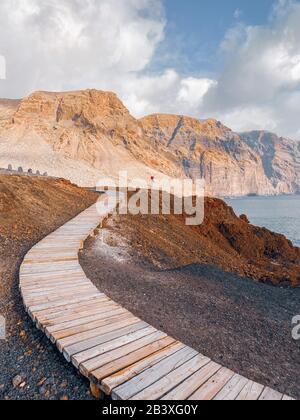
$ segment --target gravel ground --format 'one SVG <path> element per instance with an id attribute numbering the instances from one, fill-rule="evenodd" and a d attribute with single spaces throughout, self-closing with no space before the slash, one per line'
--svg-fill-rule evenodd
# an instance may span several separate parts
<path id="1" fill-rule="evenodd" d="M 87 239 L 84 251 L 81 255 L 81 263 L 87 275 L 100 290 L 150 324 L 189 345 L 223 365 L 253 380 L 300 399 L 300 342 L 293 341 L 291 333 L 291 319 L 300 312 L 300 289 L 279 288 L 255 282 L 224 271 L 213 266 L 202 264 L 194 264 L 175 269 L 159 268 L 149 263 L 149 250 L 147 244 L 139 242 L 140 253 L 136 253 L 137 247 L 132 236 L 126 238 L 126 227 L 110 222 L 98 237 Z M 147 238 L 149 248 L 154 249 L 155 243 Z M 140 237 L 135 220 L 136 238 Z M 145 259 L 140 258 L 144 251 Z"/>
<path id="2" fill-rule="evenodd" d="M 19 291 L 19 267 L 24 256 L 31 247 L 41 239 L 95 202 L 98 196 L 91 192 L 79 188 L 63 180 L 54 180 L 49 178 L 29 177 L 0 174 L 0 315 L 5 317 L 7 330 L 6 341 L 0 339 L 0 399 L 13 400 L 66 399 L 92 399 L 89 389 L 89 383 L 80 376 L 42 333 L 38 331 L 24 310 L 22 300 Z"/>
<path id="3" fill-rule="evenodd" d="M 18 268 L 22 261 L 21 257 L 27 250 L 21 248 L 13 261 L 11 257 L 6 259 L 1 258 L 0 273 L 1 282 L 6 290 L 5 296 L 2 295 L 1 304 L 1 313 L 5 315 L 7 323 L 7 341 L 0 341 L 0 399 L 11 400 L 35 400 L 70 399 L 75 400 L 92 399 L 89 389 L 89 383 L 69 365 L 49 341 L 44 334 L 37 330 L 24 310 L 21 297 L 18 288 Z"/>

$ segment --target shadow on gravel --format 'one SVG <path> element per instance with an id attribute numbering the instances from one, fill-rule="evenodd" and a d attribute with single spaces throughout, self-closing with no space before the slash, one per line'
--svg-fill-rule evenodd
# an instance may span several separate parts
<path id="1" fill-rule="evenodd" d="M 292 319 L 299 311 L 300 289 L 284 289 L 254 282 L 223 271 L 215 267 L 203 264 L 194 264 L 170 270 L 159 270 L 155 267 L 131 261 L 120 262 L 102 253 L 96 238 L 86 242 L 86 248 L 81 257 L 81 263 L 87 275 L 101 291 L 145 321 L 190 346 L 223 365 L 251 379 L 300 399 L 300 388 L 299 384 L 300 362 L 299 354 L 300 344 L 292 339 Z"/>

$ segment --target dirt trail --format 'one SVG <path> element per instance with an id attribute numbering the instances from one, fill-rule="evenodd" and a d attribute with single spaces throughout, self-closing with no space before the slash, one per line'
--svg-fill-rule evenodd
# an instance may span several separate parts
<path id="1" fill-rule="evenodd" d="M 79 188 L 63 180 L 56 180 L 49 178 L 30 177 L 14 175 L 0 175 L 0 314 L 6 318 L 7 326 L 7 341 L 0 341 L 0 399 L 91 399 L 88 384 L 64 360 L 41 332 L 36 329 L 24 310 L 18 287 L 19 283 L 18 270 L 24 255 L 35 243 L 82 211 L 97 200 L 98 195 Z M 14 379 L 20 384 L 14 387 L 12 383 Z M 20 375 L 19 382 L 15 379 Z"/>

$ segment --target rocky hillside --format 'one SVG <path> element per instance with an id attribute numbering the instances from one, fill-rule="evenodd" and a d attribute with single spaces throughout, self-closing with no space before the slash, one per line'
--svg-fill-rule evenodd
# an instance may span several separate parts
<path id="1" fill-rule="evenodd" d="M 242 140 L 247 143 L 254 152 L 259 154 L 262 160 L 264 171 L 274 188 L 291 191 L 300 192 L 300 144 L 291 140 L 280 137 L 272 133 L 263 131 L 254 131 L 247 133 L 242 133 L 241 136 Z"/>
<path id="2" fill-rule="evenodd" d="M 142 155 L 146 153 L 151 156 L 146 140 L 142 141 L 142 131 L 139 123 L 130 115 L 128 111 L 114 94 L 92 90 L 88 91 L 64 93 L 55 93 L 37 92 L 15 104 L 13 111 L 0 108 L 0 168 L 12 163 L 13 167 L 21 166 L 42 172 L 47 171 L 49 175 L 63 177 L 83 186 L 89 185 L 94 186 L 102 175 L 111 176 L 117 175 L 120 170 L 127 170 L 132 178 L 142 174 L 150 178 L 152 170 L 148 168 L 141 162 Z"/>
<path id="3" fill-rule="evenodd" d="M 246 195 L 251 193 L 264 194 L 271 194 L 275 191 L 265 174 L 260 156 L 252 150 L 241 140 L 240 136 L 218 122 L 214 120 L 208 120 L 202 121 L 182 116 L 164 115 L 152 115 L 141 120 L 146 135 L 157 150 L 163 150 L 171 155 L 176 162 L 176 166 L 180 168 L 186 176 L 194 178 L 205 177 L 208 194 L 221 196 L 232 195 Z"/>
<path id="4" fill-rule="evenodd" d="M 237 216 L 232 208 L 220 199 L 206 197 L 205 202 L 204 222 L 199 226 L 186 226 L 186 215 L 175 215 L 173 197 L 171 201 L 171 215 L 162 215 L 162 198 L 160 198 L 160 214 L 152 217 L 145 215 L 116 215 L 107 221 L 100 240 L 105 242 L 97 245 L 103 254 L 114 256 L 116 262 L 133 260 L 138 264 L 145 264 L 161 272 L 180 270 L 185 268 L 198 266 L 201 272 L 207 267 L 213 267 L 252 280 L 277 286 L 300 287 L 300 248 L 294 247 L 292 243 L 283 235 L 271 232 L 267 229 L 251 225 L 245 215 Z M 98 256 L 98 260 L 103 263 L 102 258 Z M 149 193 L 149 202 L 152 194 Z"/>
<path id="5" fill-rule="evenodd" d="M 151 176 L 160 177 L 164 174 L 174 177 L 205 177 L 208 194 L 219 196 L 231 195 L 295 193 L 299 190 L 299 150 L 294 142 L 281 139 L 270 146 L 258 139 L 256 142 L 254 133 L 239 135 L 215 120 L 203 121 L 183 116 L 169 115 L 154 115 L 138 120 L 133 117 L 114 93 L 93 90 L 75 92 L 57 93 L 37 92 L 20 101 L 0 100 L 0 168 L 10 164 L 47 172 L 52 175 L 65 177 L 81 185 L 95 185 L 100 176 L 117 176 L 120 170 L 127 170 L 130 178 L 141 176 L 149 180 Z M 272 148 L 277 151 L 272 154 Z"/>
<path id="6" fill-rule="evenodd" d="M 2 122 L 3 124 L 7 119 L 12 118 L 13 115 L 20 102 L 21 101 L 16 100 L 4 99 L 0 99 L 0 127 Z"/>

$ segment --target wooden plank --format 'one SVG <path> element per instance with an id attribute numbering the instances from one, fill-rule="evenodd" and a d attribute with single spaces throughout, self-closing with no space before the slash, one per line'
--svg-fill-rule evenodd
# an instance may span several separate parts
<path id="1" fill-rule="evenodd" d="M 64 276 L 69 276 L 67 277 L 74 276 L 75 278 L 76 274 L 78 277 L 79 275 L 84 276 L 84 273 L 82 269 L 81 269 L 79 265 L 78 268 L 69 270 L 65 270 L 61 269 L 60 271 L 53 271 L 40 273 L 21 273 L 21 279 L 24 280 L 30 279 L 37 278 L 42 280 L 44 276 L 44 278 L 55 278 L 55 276 L 61 277 Z"/>
<path id="2" fill-rule="evenodd" d="M 78 259 L 78 250 L 75 246 L 73 249 L 68 248 L 64 249 L 65 248 L 60 248 L 59 251 L 50 249 L 48 250 L 42 249 L 44 250 L 38 249 L 34 251 L 30 251 L 26 256 L 23 262 L 23 264 L 29 263 L 28 262 L 33 259 L 37 259 L 38 262 L 40 258 L 44 258 L 48 257 L 53 258 L 62 257 L 60 258 L 67 257 L 73 257 Z"/>
<path id="3" fill-rule="evenodd" d="M 108 351 L 104 354 L 99 355 L 99 356 L 87 361 L 80 365 L 80 370 L 82 374 L 97 382 L 97 378 L 93 377 L 93 372 L 98 369 L 105 365 L 110 363 L 115 360 L 125 357 L 155 341 L 166 337 L 165 333 L 154 331 L 153 333 L 143 337 L 135 341 L 125 345 L 112 350 Z M 186 347 L 181 343 L 179 343 L 181 348 Z"/>
<path id="4" fill-rule="evenodd" d="M 53 264 L 49 263 L 44 263 L 31 265 L 27 265 L 26 267 L 22 269 L 22 276 L 34 275 L 38 275 L 47 273 L 52 275 L 52 274 L 61 272 L 62 270 L 65 274 L 65 272 L 74 271 L 80 271 L 81 269 L 80 265 L 78 263 L 68 262 L 59 263 L 54 263 Z"/>
<path id="5" fill-rule="evenodd" d="M 192 376 L 192 375 L 210 362 L 211 360 L 199 354 L 193 358 L 168 374 L 133 397 L 130 399 L 137 400 L 141 400 L 154 401 L 160 399 L 176 386 Z"/>
<path id="6" fill-rule="evenodd" d="M 60 280 L 63 276 L 67 279 L 84 278 L 85 276 L 83 271 L 79 266 L 78 268 L 73 270 L 67 271 L 61 271 L 49 273 L 38 273 L 24 274 L 20 273 L 21 283 L 21 285 L 26 285 L 30 284 L 31 285 L 38 282 L 39 284 L 43 282 L 43 281 Z"/>
<path id="7" fill-rule="evenodd" d="M 42 320 L 44 325 L 48 327 L 59 325 L 63 324 L 63 323 L 72 321 L 102 313 L 110 312 L 111 310 L 118 309 L 120 305 L 118 305 L 112 301 L 102 302 L 89 308 L 80 310 L 73 313 L 62 316 L 51 318 L 53 319 L 46 319 Z"/>
<path id="8" fill-rule="evenodd" d="M 43 266 L 42 265 L 38 266 L 36 264 L 33 266 L 27 266 L 29 267 L 23 269 L 21 274 L 25 276 L 28 275 L 36 274 L 37 275 L 45 273 L 51 274 L 54 273 L 58 273 L 63 272 L 63 273 L 71 271 L 72 272 L 80 271 L 80 266 L 76 263 L 77 264 L 72 263 L 72 264 L 65 263 L 63 264 L 57 263 L 52 265 L 50 264 Z"/>
<path id="9" fill-rule="evenodd" d="M 177 400 L 186 400 L 200 388 L 200 386 L 210 379 L 213 375 L 221 369 L 220 365 L 210 361 L 208 364 L 194 374 L 189 378 L 179 385 L 172 390 L 163 397 L 162 400 L 168 400 L 172 401 Z"/>
<path id="10" fill-rule="evenodd" d="M 233 377 L 223 389 L 218 393 L 214 399 L 215 400 L 235 400 L 240 393 L 247 384 L 249 382 L 248 379 L 236 374 Z"/>
<path id="11" fill-rule="evenodd" d="M 188 347 L 184 347 L 183 349 L 168 357 L 160 362 L 154 366 L 146 370 L 133 378 L 124 384 L 118 387 L 114 390 L 112 395 L 114 399 L 128 400 L 133 397 L 140 392 L 183 364 L 197 355 L 197 352 Z"/>
<path id="12" fill-rule="evenodd" d="M 277 401 L 282 400 L 283 396 L 284 395 L 268 387 L 266 387 L 263 392 L 259 400 L 266 401 Z"/>
<path id="13" fill-rule="evenodd" d="M 106 384 L 114 381 L 113 375 L 118 374 L 118 379 L 120 376 L 120 372 L 129 367 L 142 361 L 145 363 L 145 366 L 149 367 L 149 359 L 156 357 L 159 357 L 158 361 L 160 361 L 163 356 L 159 355 L 163 349 L 169 348 L 173 344 L 177 342 L 172 338 L 167 336 L 162 333 L 154 333 L 153 337 L 153 341 L 149 344 L 142 347 L 117 359 L 114 359 L 110 362 L 103 366 L 95 370 L 91 373 L 91 377 L 99 384 L 104 379 L 106 380 Z M 121 384 L 120 381 L 112 387 L 115 387 Z M 110 394 L 111 389 L 108 393 Z"/>
<path id="14" fill-rule="evenodd" d="M 128 322 L 128 326 L 118 329 L 114 330 L 112 329 L 108 332 L 104 334 L 95 336 L 95 337 L 86 340 L 64 348 L 63 353 L 69 362 L 74 355 L 79 354 L 83 352 L 112 341 L 118 338 L 126 336 L 149 327 L 149 325 L 142 321 L 138 320 L 134 320 L 133 322 Z"/>
<path id="15" fill-rule="evenodd" d="M 24 295 L 30 294 L 32 292 L 36 293 L 41 292 L 46 292 L 50 293 L 56 291 L 68 291 L 73 288 L 75 289 L 79 287 L 87 285 L 85 284 L 87 283 L 83 280 L 79 281 L 78 281 L 67 283 L 61 281 L 61 282 L 54 284 L 39 285 L 35 287 L 28 288 L 26 287 L 21 289 Z"/>
<path id="16" fill-rule="evenodd" d="M 21 285 L 34 285 L 35 283 L 42 284 L 45 282 L 51 282 L 62 280 L 66 279 L 65 280 L 67 281 L 79 279 L 86 279 L 85 275 L 82 269 L 78 269 L 76 272 L 72 273 L 68 272 L 69 273 L 62 273 L 42 274 L 30 275 L 25 278 L 20 273 L 21 281 Z"/>
<path id="17" fill-rule="evenodd" d="M 64 270 L 66 266 L 67 267 L 79 266 L 78 259 L 77 257 L 77 259 L 69 261 L 64 261 L 64 260 L 56 262 L 57 263 L 45 262 L 27 262 L 26 264 L 26 259 L 22 265 L 22 271 L 23 273 L 30 272 L 34 269 L 37 268 L 42 270 L 44 268 L 58 267 L 62 267 Z"/>
<path id="18" fill-rule="evenodd" d="M 71 287 L 73 283 L 74 285 L 81 284 L 87 284 L 87 280 L 82 273 L 81 276 L 77 275 L 78 276 L 68 278 L 64 277 L 55 277 L 43 278 L 43 277 L 30 280 L 32 281 L 21 282 L 21 288 L 24 292 L 32 290 L 37 290 L 41 288 L 43 289 L 66 286 L 64 287 Z"/>
<path id="19" fill-rule="evenodd" d="M 286 395 L 284 395 L 282 399 L 284 401 L 294 401 L 294 399 L 293 398 Z"/>
<path id="20" fill-rule="evenodd" d="M 74 256 L 78 256 L 78 250 L 76 246 L 72 249 L 69 248 L 71 247 L 65 247 L 64 245 L 60 245 L 60 248 L 56 249 L 49 248 L 49 252 L 44 248 L 37 247 L 35 250 L 34 248 L 29 251 L 25 257 L 24 261 L 25 261 L 33 256 L 41 256 L 39 255 L 45 256 L 50 255 L 52 256 L 73 254 Z"/>
<path id="21" fill-rule="evenodd" d="M 45 309 L 55 307 L 55 305 L 60 306 L 65 303 L 73 303 L 77 300 L 79 302 L 85 298 L 87 299 L 94 296 L 98 294 L 92 289 L 84 292 L 78 293 L 59 295 L 37 300 L 35 299 L 32 300 L 25 295 L 23 297 L 24 302 L 26 307 L 35 311 L 37 311 L 40 309 Z"/>
<path id="22" fill-rule="evenodd" d="M 22 274 L 29 274 L 38 273 L 38 274 L 46 272 L 53 272 L 61 270 L 65 271 L 68 270 L 75 268 L 79 268 L 80 266 L 78 262 L 79 261 L 73 260 L 71 261 L 61 261 L 53 263 L 49 262 L 38 262 L 26 264 L 22 265 Z"/>
<path id="23" fill-rule="evenodd" d="M 79 303 L 72 304 L 60 306 L 60 307 L 48 309 L 35 313 L 32 314 L 34 318 L 38 315 L 38 318 L 41 319 L 53 316 L 59 316 L 77 309 L 79 310 L 83 307 L 89 306 L 89 305 L 93 306 L 95 304 L 105 301 L 109 300 L 108 299 L 105 295 L 100 295 L 90 300 Z"/>
<path id="24" fill-rule="evenodd" d="M 60 340 L 56 343 L 58 347 L 62 348 L 67 348 L 72 345 L 79 343 L 97 336 L 100 336 L 106 333 L 113 331 L 140 321 L 139 319 L 130 314 L 119 318 L 114 319 L 107 323 L 103 326 L 84 332 L 77 334 L 71 336 Z"/>
<path id="25" fill-rule="evenodd" d="M 258 400 L 262 393 L 264 389 L 264 386 L 259 384 L 252 381 L 249 381 L 248 383 L 241 392 L 236 399 L 237 400 L 251 401 L 255 401 Z"/>
<path id="26" fill-rule="evenodd" d="M 52 247 L 64 245 L 64 247 L 76 247 L 76 245 L 78 249 L 80 241 L 84 241 L 86 239 L 82 235 L 78 235 L 66 234 L 57 235 L 53 234 L 52 237 L 42 244 L 41 247 L 45 246 L 49 247 L 50 246 L 54 246 Z"/>
<path id="27" fill-rule="evenodd" d="M 63 322 L 63 323 L 48 327 L 46 327 L 45 332 L 46 330 L 46 335 L 49 336 L 54 333 L 69 328 L 85 324 L 86 323 L 96 321 L 105 317 L 110 317 L 111 314 L 119 313 L 126 313 L 128 312 L 124 309 L 120 309 L 117 307 L 113 308 L 110 309 L 110 310 L 94 315 L 89 316 L 75 320 L 74 320 L 67 322 Z"/>
<path id="28" fill-rule="evenodd" d="M 93 293 L 89 294 L 83 295 L 79 297 L 75 297 L 74 299 L 65 299 L 53 302 L 49 302 L 45 304 L 29 306 L 29 308 L 26 304 L 28 310 L 33 313 L 42 311 L 46 309 L 52 309 L 56 307 L 58 307 L 69 304 L 78 303 L 92 299 L 97 297 L 100 295 L 97 293 Z"/>
<path id="29" fill-rule="evenodd" d="M 55 252 L 51 251 L 43 251 L 33 253 L 27 256 L 27 258 L 23 261 L 22 266 L 22 267 L 27 265 L 30 264 L 53 263 L 67 261 L 78 261 L 78 251 L 75 251 L 75 247 L 74 250 Z"/>
<path id="30" fill-rule="evenodd" d="M 132 315 L 126 310 L 121 308 L 113 311 L 109 314 L 103 314 L 103 317 L 98 319 L 95 321 L 90 321 L 82 325 L 79 325 L 74 327 L 70 327 L 50 334 L 50 338 L 53 343 L 57 341 L 74 335 L 83 332 L 88 331 L 106 324 L 112 322 L 115 318 L 128 317 Z"/>
<path id="31" fill-rule="evenodd" d="M 31 282 L 21 283 L 20 286 L 20 290 L 24 292 L 25 293 L 28 291 L 42 289 L 61 287 L 65 286 L 66 287 L 71 287 L 73 283 L 74 285 L 81 284 L 86 284 L 86 279 L 84 279 L 82 275 L 81 276 L 77 276 L 73 278 L 72 277 L 65 280 L 60 278 L 47 279 L 35 280 Z"/>
<path id="32" fill-rule="evenodd" d="M 234 376 L 234 372 L 226 368 L 221 368 L 206 382 L 202 381 L 198 390 L 188 398 L 191 400 L 200 401 L 208 401 L 213 400 L 218 393 L 223 389 L 232 378 Z M 212 370 L 216 370 L 216 368 L 221 366 L 214 364 L 215 368 Z"/>
<path id="33" fill-rule="evenodd" d="M 35 289 L 26 290 L 22 289 L 23 292 L 28 298 L 35 299 L 43 298 L 45 295 L 48 296 L 54 295 L 60 293 L 65 290 L 66 292 L 70 293 L 72 290 L 71 285 L 63 287 L 63 284 L 60 283 L 57 287 L 51 290 L 47 291 L 47 288 L 41 288 L 41 290 L 33 290 Z M 74 283 L 73 288 L 74 294 L 76 291 L 80 291 L 84 289 L 91 289 L 98 290 L 94 285 L 86 283 L 83 283 L 79 284 L 75 284 Z"/>
<path id="34" fill-rule="evenodd" d="M 70 291 L 62 293 L 59 292 L 55 294 L 46 294 L 42 296 L 34 297 L 29 296 L 31 295 L 24 295 L 24 300 L 29 307 L 47 303 L 48 302 L 53 302 L 60 301 L 64 299 L 66 300 L 70 298 L 73 298 L 83 296 L 89 294 L 93 294 L 97 293 L 97 289 L 93 287 L 86 287 L 82 289 L 77 291 Z"/>
<path id="35" fill-rule="evenodd" d="M 103 355 L 111 361 L 108 363 L 102 362 L 102 366 L 91 373 L 90 377 L 95 381 L 100 383 L 101 389 L 109 395 L 112 395 L 114 389 L 124 384 L 141 373 L 149 369 L 168 357 L 176 353 L 180 350 L 187 347 L 177 341 L 170 342 L 171 338 L 155 333 L 143 339 L 138 344 L 138 348 L 119 359 L 115 359 L 116 354 Z M 153 348 L 157 348 L 156 343 L 171 343 L 165 347 L 160 348 L 156 351 L 147 355 L 147 349 L 152 350 Z M 122 366 L 122 361 L 127 365 L 118 370 L 118 366 Z M 147 356 L 140 359 L 141 352 L 142 353 Z M 108 375 L 109 376 L 105 377 L 100 381 L 99 377 Z M 138 358 L 138 360 L 134 359 L 135 354 Z M 133 364 L 130 362 L 135 360 Z"/>
<path id="36" fill-rule="evenodd" d="M 153 327 L 147 327 L 136 332 L 111 341 L 111 342 L 101 345 L 85 351 L 81 353 L 79 353 L 72 357 L 72 362 L 77 369 L 81 364 L 87 361 L 97 357 L 107 352 L 116 348 L 121 347 L 131 342 L 133 342 L 144 336 L 149 335 L 156 331 Z"/>
<path id="37" fill-rule="evenodd" d="M 57 251 L 62 250 L 63 252 L 66 250 L 71 250 L 78 249 L 78 241 L 74 241 L 71 243 L 64 243 L 63 248 L 61 244 L 62 243 L 57 243 L 57 241 L 54 241 L 50 243 L 45 243 L 38 245 L 38 247 L 33 248 L 33 251 L 42 251 L 42 252 L 47 250 L 52 251 L 59 252 Z"/>
<path id="38" fill-rule="evenodd" d="M 43 252 L 37 252 L 30 255 L 25 259 L 22 265 L 22 266 L 26 266 L 28 264 L 38 264 L 53 263 L 66 261 L 70 262 L 71 261 L 78 261 L 78 251 L 74 250 L 56 252 L 51 251 Z"/>
<path id="39" fill-rule="evenodd" d="M 89 309 L 94 308 L 92 309 L 103 307 L 104 303 L 106 305 L 109 303 L 115 303 L 106 297 L 100 297 L 100 298 L 96 300 L 91 304 L 92 303 L 85 304 L 85 303 L 78 305 L 74 305 L 73 307 L 65 309 L 58 311 L 54 309 L 52 313 L 47 312 L 43 313 L 45 314 L 39 313 L 39 320 L 42 321 L 50 321 L 57 318 L 69 315 L 74 315 L 81 312 L 82 311 L 86 311 Z"/>
<path id="40" fill-rule="evenodd" d="M 43 290 L 44 291 L 30 291 L 23 294 L 26 298 L 28 302 L 36 303 L 37 302 L 53 300 L 55 299 L 52 299 L 60 296 L 64 296 L 63 297 L 77 294 L 83 292 L 90 291 L 94 291 L 98 290 L 95 286 L 87 284 L 86 284 L 78 286 L 74 286 L 72 290 L 72 288 L 63 289 L 63 288 L 48 292 Z"/>

